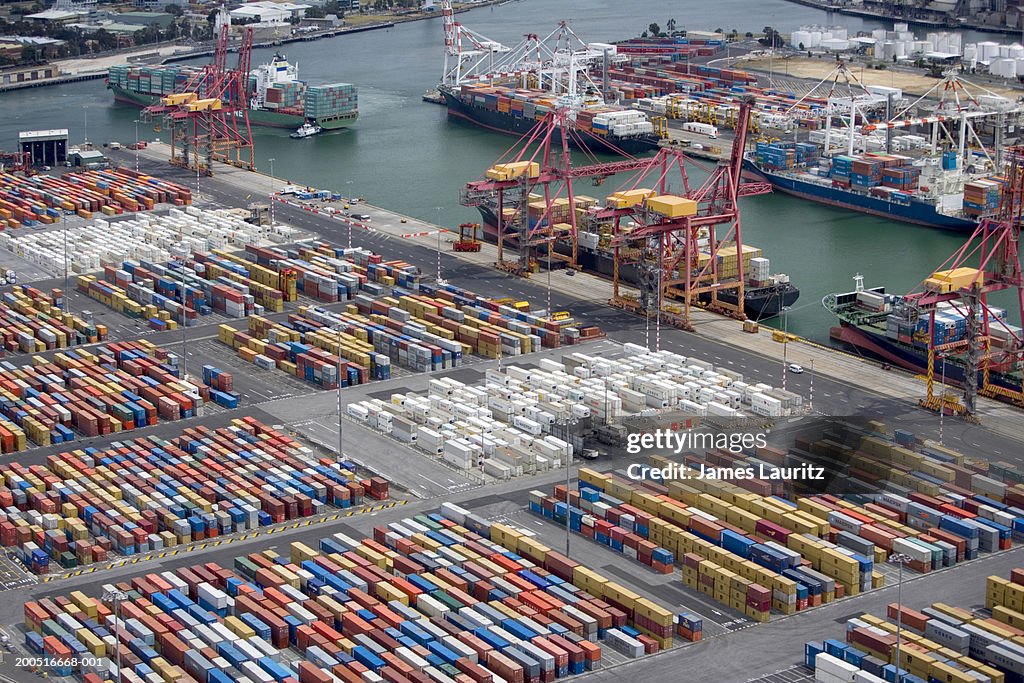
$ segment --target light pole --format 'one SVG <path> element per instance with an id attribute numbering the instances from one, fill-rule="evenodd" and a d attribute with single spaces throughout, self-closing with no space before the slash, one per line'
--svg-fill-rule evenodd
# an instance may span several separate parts
<path id="1" fill-rule="evenodd" d="M 337 360 L 337 372 L 338 376 L 337 393 L 338 419 L 338 453 L 337 460 L 340 462 L 343 458 L 343 410 L 342 387 L 342 379 L 341 375 L 342 369 L 341 347 L 342 337 L 344 330 L 343 326 L 340 322 L 337 326 L 338 339 Z"/>
<path id="2" fill-rule="evenodd" d="M 943 444 L 944 434 L 944 418 L 946 398 L 946 385 L 945 381 L 946 361 L 945 355 L 941 355 L 941 386 L 942 384 L 941 394 L 939 420 L 939 441 L 941 446 Z"/>
<path id="3" fill-rule="evenodd" d="M 437 220 L 436 224 L 437 230 L 437 281 L 439 285 L 442 282 L 441 275 L 441 234 L 442 230 L 441 225 L 441 213 L 443 207 L 438 206 L 434 208 L 437 212 Z"/>
<path id="4" fill-rule="evenodd" d="M 789 307 L 782 307 L 784 331 L 783 342 L 783 351 L 782 388 L 785 392 L 787 385 L 788 353 L 788 313 Z"/>
<path id="5" fill-rule="evenodd" d="M 179 238 L 181 247 L 181 259 L 180 263 L 181 273 L 181 293 L 182 327 L 182 379 L 187 381 L 188 377 L 187 366 L 187 316 L 186 275 L 185 273 L 187 260 L 189 252 L 184 241 L 183 228 L 179 225 Z"/>
<path id="6" fill-rule="evenodd" d="M 898 605 L 897 618 L 896 665 L 897 675 L 900 669 L 902 625 L 902 593 L 903 571 L 904 565 L 912 560 L 910 556 L 900 553 L 892 555 L 887 562 L 899 565 L 897 592 L 897 607 Z"/>
<path id="7" fill-rule="evenodd" d="M 64 289 L 64 295 L 62 305 L 62 309 L 64 313 L 70 312 L 69 285 L 68 248 L 67 217 L 66 213 L 62 208 L 63 256 L 63 267 Z"/>
<path id="8" fill-rule="evenodd" d="M 810 412 L 813 412 L 814 379 L 814 361 L 815 360 L 811 359 L 810 364 L 810 374 L 809 399 L 808 408 Z"/>
<path id="9" fill-rule="evenodd" d="M 547 299 L 546 303 L 547 309 L 547 314 L 550 320 L 552 314 L 551 303 L 551 281 L 552 259 L 552 243 L 550 239 L 548 242 L 547 257 Z"/>
<path id="10" fill-rule="evenodd" d="M 115 659 L 117 670 L 117 675 L 115 679 L 115 683 L 121 683 L 122 679 L 121 666 L 120 643 L 121 642 L 120 633 L 123 627 L 121 616 L 121 605 L 123 601 L 128 599 L 128 595 L 124 592 L 116 589 L 105 590 L 101 597 L 102 601 L 112 601 L 116 623 L 115 636 Z"/>
<path id="11" fill-rule="evenodd" d="M 136 167 L 135 169 L 137 173 L 140 171 L 140 160 L 139 137 L 139 133 L 138 128 L 140 121 L 139 119 L 134 120 L 135 128 L 135 157 Z"/>
<path id="12" fill-rule="evenodd" d="M 274 189 L 275 184 L 273 164 L 276 159 L 272 157 L 268 159 L 270 167 L 271 190 L 270 195 L 270 203 L 271 221 L 272 227 L 275 223 L 275 206 L 274 208 L 276 193 Z"/>
<path id="13" fill-rule="evenodd" d="M 348 248 L 351 249 L 353 245 L 352 232 L 352 224 L 351 219 L 347 221 L 348 231 Z M 346 203 L 351 207 L 351 193 L 349 189 L 346 189 Z M 351 185 L 353 181 L 349 180 L 345 183 L 347 188 Z"/>
<path id="14" fill-rule="evenodd" d="M 565 440 L 569 447 L 565 449 L 566 494 L 566 509 L 565 513 L 566 547 L 565 554 L 567 558 L 570 556 L 571 530 L 570 497 L 569 493 L 571 477 L 571 463 L 572 457 L 568 451 L 572 446 L 569 438 L 570 428 L 577 424 L 577 417 L 570 420 L 564 419 L 557 423 L 564 431 L 560 432 L 566 437 Z"/>

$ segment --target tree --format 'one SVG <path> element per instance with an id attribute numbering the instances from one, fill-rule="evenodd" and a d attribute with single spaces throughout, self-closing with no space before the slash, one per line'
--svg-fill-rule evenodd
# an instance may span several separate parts
<path id="1" fill-rule="evenodd" d="M 176 17 L 180 17 L 184 15 L 184 11 L 180 5 L 172 3 L 170 3 L 165 6 L 164 11 Z"/>
<path id="2" fill-rule="evenodd" d="M 322 9 L 318 7 L 309 7 L 305 12 L 305 18 L 315 19 L 318 18 L 323 18 L 326 16 L 326 12 Z"/>
<path id="3" fill-rule="evenodd" d="M 673 33 L 675 30 L 677 22 L 674 18 L 670 18 L 666 23 L 666 29 L 669 33 Z"/>
<path id="4" fill-rule="evenodd" d="M 765 26 L 763 30 L 763 37 L 757 42 L 767 47 L 782 47 L 786 42 L 776 30 L 769 26 Z"/>
<path id="5" fill-rule="evenodd" d="M 649 24 L 648 30 L 652 37 L 659 37 L 661 33 L 660 27 L 657 23 L 651 22 L 653 23 Z"/>
<path id="6" fill-rule="evenodd" d="M 802 42 L 798 44 L 798 49 L 802 51 L 805 51 L 805 46 L 803 42 Z"/>
<path id="7" fill-rule="evenodd" d="M 38 59 L 35 47 L 28 45 L 24 45 L 21 51 L 21 61 L 24 63 L 35 63 Z"/>
<path id="8" fill-rule="evenodd" d="M 745 33 L 745 37 L 748 41 L 749 40 L 753 39 L 754 35 L 753 33 L 748 31 L 748 32 Z"/>

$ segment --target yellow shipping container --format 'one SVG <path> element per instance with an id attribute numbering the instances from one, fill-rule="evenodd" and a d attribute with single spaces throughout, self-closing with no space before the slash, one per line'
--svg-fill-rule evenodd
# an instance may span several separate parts
<path id="1" fill-rule="evenodd" d="M 646 201 L 646 207 L 650 210 L 654 212 L 670 218 L 682 218 L 696 215 L 698 208 L 697 202 L 691 199 L 672 195 L 660 195 L 656 196 L 648 197 Z"/>

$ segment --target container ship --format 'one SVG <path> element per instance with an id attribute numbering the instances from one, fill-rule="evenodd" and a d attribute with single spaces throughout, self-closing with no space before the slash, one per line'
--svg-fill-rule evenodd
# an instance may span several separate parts
<path id="1" fill-rule="evenodd" d="M 554 109 L 560 105 L 559 98 L 547 92 L 481 84 L 464 84 L 460 86 L 440 86 L 439 91 L 445 101 L 450 118 L 459 119 L 490 130 L 521 137 L 527 134 Z M 584 97 L 583 105 L 570 107 L 570 118 L 573 134 L 568 137 L 571 145 L 597 152 L 637 155 L 657 148 L 659 140 L 652 123 L 645 113 L 626 107 L 602 104 L 596 96 Z M 561 141 L 562 130 L 554 131 L 552 142 Z"/>
<path id="2" fill-rule="evenodd" d="M 822 299 L 823 306 L 837 317 L 840 325 L 830 328 L 830 338 L 835 342 L 852 347 L 870 356 L 917 373 L 923 373 L 927 371 L 928 318 L 913 320 L 902 303 L 903 297 L 886 293 L 882 287 L 864 289 L 862 276 L 857 275 L 855 291 L 831 294 Z M 1022 384 L 1021 368 L 1000 360 L 1000 351 L 1012 343 L 1012 334 L 1021 335 L 1021 329 L 1005 321 L 1006 312 L 990 306 L 989 311 L 1002 322 L 990 321 L 990 341 L 993 354 L 990 376 L 992 384 L 1020 392 Z M 946 302 L 939 305 L 936 315 L 935 335 L 937 343 L 947 344 L 962 340 L 966 337 L 967 319 Z M 946 381 L 951 384 L 961 385 L 965 378 L 967 365 L 962 355 L 946 354 L 944 373 Z M 943 372 L 936 364 L 936 374 Z"/>
<path id="3" fill-rule="evenodd" d="M 786 274 L 770 274 L 770 259 L 763 258 L 761 249 L 743 244 L 742 259 L 745 276 L 744 299 L 744 311 L 750 319 L 761 320 L 778 315 L 784 307 L 792 306 L 799 297 L 800 291 Z M 597 227 L 592 231 L 579 230 L 577 242 L 577 262 L 585 271 L 611 278 L 614 270 L 614 254 L 609 245 L 611 237 L 611 225 Z M 497 243 L 497 206 L 485 201 L 478 208 L 482 218 L 482 238 L 493 243 Z M 725 245 L 718 249 L 718 272 L 727 277 L 738 272 L 736 248 Z M 634 285 L 640 285 L 641 273 L 636 264 L 620 263 L 619 276 L 621 281 Z M 550 214 L 554 224 L 568 221 L 569 200 L 564 198 L 554 200 Z M 528 211 L 532 228 L 545 211 L 543 197 L 531 193 Z M 597 199 L 577 194 L 575 198 L 577 211 L 583 211 L 597 204 Z M 724 289 L 716 295 L 719 300 L 733 305 L 737 303 L 736 289 Z M 572 245 L 568 239 L 554 242 L 554 250 L 561 255 L 571 255 Z M 515 220 L 516 208 L 505 208 L 505 221 Z M 710 258 L 710 253 L 701 253 L 697 266 L 703 268 Z M 507 228 L 505 243 L 515 245 L 517 240 L 508 238 Z"/>
<path id="4" fill-rule="evenodd" d="M 298 79 L 298 66 L 289 62 L 279 53 L 269 63 L 261 65 L 251 72 L 248 81 L 249 120 L 252 126 L 297 129 L 307 122 L 328 131 L 343 128 L 354 123 L 358 117 L 357 90 L 353 84 L 341 83 L 310 86 Z M 113 93 L 116 101 L 144 108 L 156 103 L 163 97 L 180 91 L 200 68 L 192 66 L 164 66 L 142 67 L 122 65 L 109 68 L 107 86 Z"/>
<path id="5" fill-rule="evenodd" d="M 997 176 L 972 178 L 958 169 L 957 152 L 944 152 L 941 157 L 914 158 L 893 154 L 869 153 L 818 158 L 819 146 L 809 142 L 758 142 L 755 151 L 744 156 L 744 175 L 752 179 L 769 182 L 781 192 L 816 202 L 906 223 L 959 231 L 973 231 L 981 217 L 995 212 L 999 205 L 1001 181 Z"/>

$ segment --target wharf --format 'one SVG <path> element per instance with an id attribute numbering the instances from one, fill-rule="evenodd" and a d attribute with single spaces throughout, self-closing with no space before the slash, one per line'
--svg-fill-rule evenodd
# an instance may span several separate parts
<path id="1" fill-rule="evenodd" d="M 925 428 L 929 434 L 934 420 L 922 421 L 922 416 L 933 417 L 915 406 L 926 390 L 922 381 L 907 373 L 882 370 L 879 363 L 802 338 L 785 352 L 787 363 L 797 363 L 814 372 L 820 382 L 832 381 L 818 396 L 820 414 L 838 415 L 861 414 L 876 410 L 881 417 L 895 417 L 898 410 L 905 424 L 915 420 L 930 426 Z M 659 335 L 651 322 L 650 339 L 681 353 L 703 354 L 694 347 L 726 347 L 741 358 L 752 358 L 781 370 L 785 345 L 774 341 L 768 328 L 756 334 L 744 332 L 738 321 L 697 309 L 693 310 L 694 334 L 686 334 L 666 325 Z M 543 273 L 531 279 L 534 302 L 542 303 L 543 289 L 550 280 L 551 295 L 577 302 L 567 304 L 576 313 L 589 315 L 585 322 L 605 326 L 604 321 L 619 321 L 619 312 L 603 304 L 612 297 L 611 281 L 581 273 L 571 279 L 558 272 L 547 278 Z M 367 246 L 362 238 L 368 231 L 392 242 L 381 250 L 393 253 L 398 241 L 435 253 L 439 246 L 438 226 L 361 202 L 357 211 L 371 216 L 371 222 L 351 228 L 357 244 Z M 268 197 L 284 183 L 260 173 L 219 165 L 216 177 L 201 182 L 226 186 L 239 196 Z M 986 430 L 1016 442 L 1020 437 L 1021 410 L 993 400 L 978 398 L 978 416 Z M 280 220 L 308 232 L 323 230 L 323 221 L 312 222 L 315 206 L 309 205 L 284 216 L 282 197 L 276 203 Z M 484 243 L 479 253 L 441 252 L 447 264 L 455 260 L 492 270 L 496 257 L 496 246 Z M 148 160 L 165 163 L 170 149 L 163 143 L 155 143 L 140 152 Z M 495 273 L 506 296 L 516 296 L 519 280 Z M 982 446 L 975 434 L 983 429 L 970 425 L 964 426 L 966 448 Z M 806 392 L 808 374 L 789 377 L 790 389 Z M 323 217 L 334 224 L 332 239 L 346 226 L 343 217 Z M 432 261 L 417 258 L 429 275 Z M 748 363 L 740 360 L 734 369 L 744 372 Z M 990 455 L 997 459 L 1010 455 L 994 450 Z M 305 222 L 291 219 L 304 213 L 310 218 Z M 636 315 L 633 319 L 643 328 L 643 319 Z M 164 171 L 153 169 L 154 174 L 171 172 L 167 165 Z M 623 294 L 636 294 L 628 288 L 622 287 Z M 720 354 L 716 352 L 706 358 L 712 360 Z M 947 423 L 946 438 L 951 434 Z"/>

